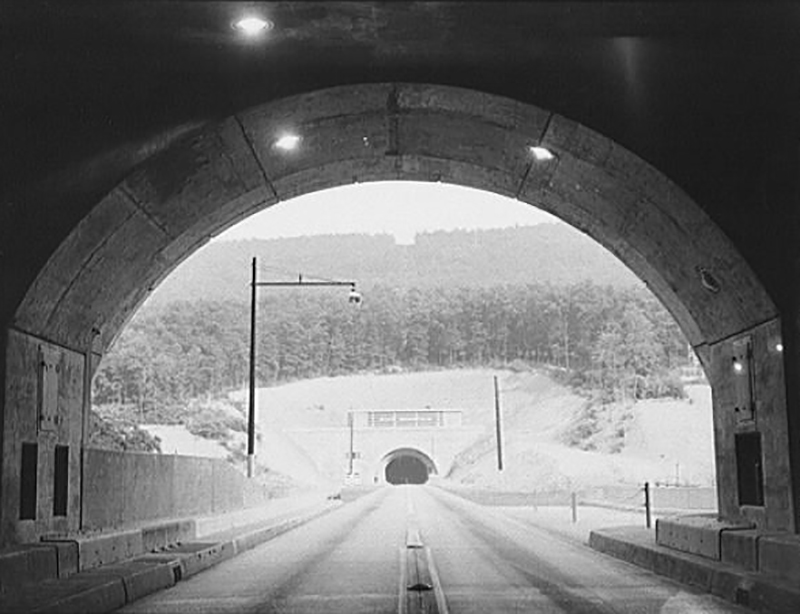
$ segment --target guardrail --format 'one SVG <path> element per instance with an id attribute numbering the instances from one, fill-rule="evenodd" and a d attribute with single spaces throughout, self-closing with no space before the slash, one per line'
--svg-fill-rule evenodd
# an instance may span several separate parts
<path id="1" fill-rule="evenodd" d="M 476 488 L 443 482 L 437 482 L 438 486 L 479 504 L 494 506 L 522 506 L 526 507 L 549 506 L 570 506 L 573 510 L 573 519 L 577 514 L 576 509 L 581 506 L 605 507 L 627 511 L 640 511 L 648 515 L 653 511 L 660 512 L 701 511 L 708 512 L 717 510 L 716 489 L 709 487 L 672 487 L 645 485 L 617 485 L 576 490 L 518 491 L 501 491 L 484 488 Z"/>

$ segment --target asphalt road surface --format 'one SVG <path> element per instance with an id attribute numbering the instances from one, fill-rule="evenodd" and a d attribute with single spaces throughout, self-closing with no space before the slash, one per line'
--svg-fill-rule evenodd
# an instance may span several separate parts
<path id="1" fill-rule="evenodd" d="M 200 614 L 205 613 L 322 613 L 326 614 L 391 613 L 492 613 L 521 612 L 587 614 L 638 613 L 658 614 L 744 612 L 749 611 L 721 601 L 559 537 L 503 513 L 502 508 L 485 508 L 430 486 L 385 487 L 215 567 L 119 610 L 128 613 Z"/>

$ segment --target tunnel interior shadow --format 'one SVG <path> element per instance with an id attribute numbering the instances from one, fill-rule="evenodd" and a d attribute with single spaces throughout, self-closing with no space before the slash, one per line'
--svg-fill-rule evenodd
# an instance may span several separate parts
<path id="1" fill-rule="evenodd" d="M 387 464 L 385 471 L 386 482 L 394 485 L 403 484 L 423 484 L 427 482 L 429 473 L 426 465 L 419 459 L 412 456 L 398 456 Z"/>

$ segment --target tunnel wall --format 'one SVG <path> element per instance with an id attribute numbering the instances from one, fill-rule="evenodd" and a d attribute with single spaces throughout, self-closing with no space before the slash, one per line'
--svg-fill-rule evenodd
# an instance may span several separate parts
<path id="1" fill-rule="evenodd" d="M 94 530 L 131 526 L 154 520 L 219 514 L 260 505 L 270 498 L 265 486 L 248 480 L 225 460 L 193 457 L 85 449 L 84 458 L 85 488 L 83 502 L 83 530 Z"/>
<path id="2" fill-rule="evenodd" d="M 217 514 L 258 505 L 270 498 L 264 486 L 251 482 L 224 460 L 189 457 L 82 449 L 88 417 L 87 355 L 10 329 L 5 360 L 9 372 L 4 419 L 3 448 L 6 455 L 2 475 L 0 546 L 37 541 L 45 534 L 63 534 L 130 526 L 145 522 L 178 517 Z M 61 509 L 56 509 L 56 446 L 67 450 L 66 468 L 62 467 L 61 478 L 66 478 L 66 498 Z M 30 451 L 35 444 L 35 463 L 23 460 L 23 445 Z M 35 486 L 26 490 L 22 483 L 31 484 L 29 468 L 35 464 Z"/>
<path id="3" fill-rule="evenodd" d="M 73 531 L 79 528 L 81 483 L 80 457 L 84 428 L 86 355 L 14 330 L 9 330 L 5 358 L 8 376 L 6 381 L 3 444 L 4 454 L 0 527 L 0 544 L 36 541 L 43 533 Z M 60 510 L 54 509 L 56 446 L 66 447 L 68 452 L 66 506 Z M 29 450 L 35 445 L 35 486 L 26 490 L 23 486 L 23 446 Z M 30 485 L 31 474 L 27 473 L 24 480 Z"/>
<path id="4" fill-rule="evenodd" d="M 598 240 L 642 278 L 674 316 L 708 370 L 714 391 L 720 509 L 724 515 L 751 517 L 762 526 L 797 531 L 790 503 L 784 504 L 782 492 L 794 497 L 790 472 L 783 368 L 761 351 L 765 322 L 777 322 L 778 310 L 753 271 L 730 240 L 688 194 L 645 161 L 608 138 L 555 113 L 505 98 L 460 88 L 426 84 L 386 83 L 336 87 L 252 107 L 218 124 L 203 126 L 144 163 L 88 210 L 49 257 L 16 310 L 6 346 L 3 420 L 2 539 L 27 540 L 46 530 L 71 528 L 80 471 L 77 453 L 88 406 L 88 383 L 96 354 L 106 350 L 156 283 L 214 234 L 256 210 L 305 193 L 354 182 L 401 179 L 445 182 L 492 191 L 545 209 Z M 761 408 L 749 427 L 762 435 L 767 510 L 740 509 L 736 496 L 736 438 L 743 428 L 730 418 L 730 380 L 725 361 L 738 337 L 751 335 L 757 351 L 756 370 Z M 36 434 L 41 476 L 36 522 L 19 523 L 20 446 Z M 69 446 L 69 501 L 67 519 L 49 517 L 47 491 L 55 446 Z M 58 369 L 57 406 L 51 413 L 65 421 L 37 431 L 39 348 Z M 273 147 L 275 136 L 288 128 L 303 134 L 303 147 L 289 155 Z M 555 158 L 545 163 L 532 161 L 528 148 L 534 143 L 550 148 Z"/>
<path id="5" fill-rule="evenodd" d="M 753 522 L 762 531 L 794 531 L 794 506 L 792 498 L 792 485 L 783 355 L 777 344 L 782 343 L 780 320 L 776 319 L 726 340 L 712 345 L 710 349 L 710 380 L 712 387 L 714 422 L 714 433 L 719 511 L 724 519 Z M 745 465 L 746 459 L 737 458 L 736 441 L 738 436 L 757 435 L 761 441 L 761 456 L 764 505 L 740 504 L 738 481 L 739 473 L 752 470 Z M 733 368 L 734 360 L 743 358 L 745 367 L 740 373 Z M 752 403 L 752 415 L 747 406 Z M 750 346 L 750 359 L 746 357 Z"/>

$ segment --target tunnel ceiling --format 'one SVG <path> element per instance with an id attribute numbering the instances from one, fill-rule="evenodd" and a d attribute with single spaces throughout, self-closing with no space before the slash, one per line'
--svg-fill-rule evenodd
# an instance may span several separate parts
<path id="1" fill-rule="evenodd" d="M 800 57 L 800 7 L 794 3 L 609 3 L 467 2 L 391 3 L 35 2 L 0 2 L 0 126 L 3 136 L 0 163 L 0 258 L 15 264 L 13 273 L 4 265 L 3 290 L 19 298 L 71 227 L 138 163 L 199 126 L 271 100 L 337 85 L 399 81 L 460 86 L 511 98 L 567 116 L 620 143 L 666 174 L 698 202 L 736 243 L 774 294 L 780 294 L 778 263 L 791 235 L 786 225 L 771 226 L 764 188 L 785 150 L 797 142 Z M 243 41 L 230 24 L 250 6 L 275 23 L 262 41 Z M 43 249 L 29 253 L 32 242 Z"/>

